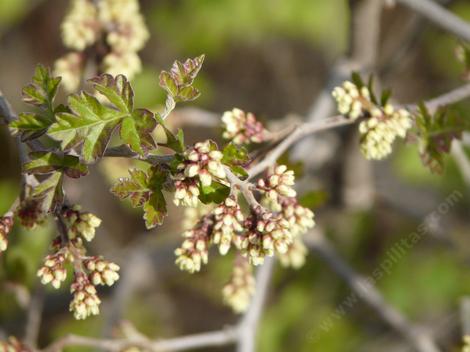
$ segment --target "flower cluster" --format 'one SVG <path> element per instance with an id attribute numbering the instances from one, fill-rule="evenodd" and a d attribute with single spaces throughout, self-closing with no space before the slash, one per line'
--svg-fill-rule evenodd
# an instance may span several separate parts
<path id="1" fill-rule="evenodd" d="M 57 60 L 55 67 L 55 73 L 63 78 L 64 87 L 70 91 L 76 90 L 80 83 L 80 76 L 85 64 L 84 56 L 81 56 L 78 52 L 91 48 L 102 57 L 102 70 L 113 75 L 123 74 L 130 78 L 141 70 L 141 61 L 136 52 L 142 49 L 149 36 L 143 17 L 140 13 L 138 0 L 102 0 L 97 2 L 92 0 L 72 0 L 71 7 L 62 24 L 62 34 L 64 45 L 75 51 Z M 104 48 L 102 44 L 103 40 L 107 44 Z"/>
<path id="2" fill-rule="evenodd" d="M 43 266 L 37 271 L 37 276 L 41 278 L 41 283 L 45 285 L 49 283 L 56 289 L 60 288 L 62 282 L 65 281 L 67 275 L 67 271 L 65 267 L 65 263 L 67 258 L 67 250 L 68 249 L 64 248 L 53 254 L 46 256 Z"/>
<path id="3" fill-rule="evenodd" d="M 281 207 L 279 203 L 279 196 L 288 197 L 296 197 L 296 191 L 291 187 L 294 185 L 295 179 L 294 172 L 291 170 L 287 170 L 287 166 L 283 165 L 279 165 L 270 169 L 265 178 L 258 179 L 257 188 L 263 194 L 274 211 L 280 211 Z"/>
<path id="4" fill-rule="evenodd" d="M 240 249 L 243 256 L 248 258 L 250 263 L 254 265 L 259 265 L 263 263 L 266 256 L 271 256 L 278 254 L 286 253 L 289 246 L 292 242 L 292 237 L 290 230 L 289 222 L 280 215 L 265 210 L 260 207 L 253 210 L 251 215 L 245 221 L 245 226 L 246 232 L 235 238 L 235 244 Z"/>
<path id="5" fill-rule="evenodd" d="M 183 173 L 179 173 L 174 176 L 175 181 L 174 184 L 175 188 L 174 199 L 174 204 L 178 206 L 197 207 L 199 202 L 198 197 L 200 193 L 198 186 L 197 180 L 194 178 L 186 178 Z"/>
<path id="6" fill-rule="evenodd" d="M 67 92 L 73 92 L 80 86 L 82 69 L 84 62 L 84 55 L 79 52 L 70 52 L 55 61 L 54 66 L 54 72 L 56 75 L 61 77 L 61 81 L 64 87 Z"/>
<path id="7" fill-rule="evenodd" d="M 89 272 L 89 278 L 93 285 L 105 285 L 112 286 L 119 278 L 118 272 L 120 268 L 114 263 L 105 260 L 101 257 L 89 257 L 83 261 L 84 266 Z"/>
<path id="8" fill-rule="evenodd" d="M 92 44 L 97 40 L 101 29 L 100 24 L 97 20 L 97 16 L 98 12 L 96 7 L 91 0 L 73 0 L 71 3 L 71 7 L 62 24 L 62 38 L 65 46 L 78 51 L 81 51 Z"/>
<path id="9" fill-rule="evenodd" d="M 70 306 L 76 319 L 84 319 L 89 316 L 98 314 L 100 301 L 97 295 L 95 285 L 113 285 L 119 278 L 119 266 L 100 257 L 86 257 L 86 249 L 83 244 L 83 239 L 91 241 L 95 235 L 95 231 L 101 221 L 94 215 L 88 212 L 81 212 L 79 206 L 75 205 L 71 207 L 63 207 L 59 216 L 59 220 L 63 225 L 63 232 L 52 243 L 53 254 L 47 255 L 42 266 L 37 272 L 37 276 L 41 278 L 42 284 L 50 284 L 58 290 L 67 277 L 66 264 L 70 264 L 74 271 L 74 280 L 71 286 L 71 291 L 74 296 Z"/>
<path id="10" fill-rule="evenodd" d="M 371 97 L 371 93 L 365 85 L 360 88 L 351 82 L 347 81 L 340 87 L 336 87 L 333 91 L 332 95 L 336 99 L 338 106 L 338 111 L 353 120 L 364 118 L 359 125 L 359 131 L 361 135 L 361 151 L 367 159 L 382 159 L 391 153 L 393 143 L 397 137 L 405 138 L 408 129 L 412 126 L 410 113 L 404 109 L 400 109 L 396 110 L 392 105 L 388 104 L 381 106 L 376 103 L 375 97 Z"/>
<path id="11" fill-rule="evenodd" d="M 284 197 L 280 199 L 280 204 L 282 209 L 281 213 L 284 219 L 285 219 L 289 222 L 291 234 L 295 237 L 305 234 L 309 229 L 313 228 L 315 224 L 314 217 L 314 213 L 309 209 L 304 207 L 299 204 L 296 198 L 288 198 Z"/>
<path id="12" fill-rule="evenodd" d="M 245 312 L 248 307 L 255 290 L 255 279 L 253 276 L 253 271 L 251 266 L 243 257 L 237 257 L 233 269 L 232 275 L 228 283 L 223 288 L 222 292 L 225 303 L 231 307 L 237 313 Z"/>
<path id="13" fill-rule="evenodd" d="M 214 142 L 207 140 L 208 141 L 196 143 L 193 147 L 187 149 L 183 155 L 183 161 L 177 167 L 177 171 L 173 178 L 175 181 L 175 195 L 174 201 L 176 205 L 193 206 L 197 206 L 197 198 L 199 194 L 198 186 L 210 186 L 213 181 L 225 182 L 226 176 L 225 170 L 221 162 L 223 156 L 221 152 L 217 150 L 217 147 Z"/>
<path id="14" fill-rule="evenodd" d="M 308 251 L 307 248 L 300 237 L 296 237 L 293 241 L 289 246 L 286 252 L 278 255 L 280 261 L 282 266 L 287 267 L 291 267 L 297 269 L 304 265 L 306 256 Z"/>
<path id="15" fill-rule="evenodd" d="M 8 243 L 8 235 L 10 232 L 13 226 L 14 221 L 12 216 L 2 216 L 4 217 L 0 217 L 0 252 L 4 251 L 7 249 Z"/>
<path id="16" fill-rule="evenodd" d="M 123 74 L 128 77 L 132 77 L 141 70 L 141 63 L 139 58 L 137 52 L 142 49 L 149 36 L 143 17 L 140 13 L 138 0 L 103 0 L 98 3 L 99 11 L 99 16 L 101 23 L 105 24 L 106 32 L 106 41 L 112 51 L 104 58 L 104 70 L 112 75 Z"/>
<path id="17" fill-rule="evenodd" d="M 212 243 L 218 245 L 220 254 L 225 255 L 229 250 L 236 234 L 242 232 L 243 228 L 244 217 L 236 200 L 229 196 L 223 203 L 214 209 L 212 213 L 214 216 L 214 223 L 212 237 Z"/>
<path id="18" fill-rule="evenodd" d="M 212 230 L 212 221 L 211 216 L 204 216 L 193 229 L 187 230 L 182 234 L 184 240 L 181 246 L 175 250 L 176 259 L 175 263 L 179 266 L 180 269 L 192 273 L 200 271 L 202 264 L 207 264 L 208 260 L 209 236 Z"/>
<path id="19" fill-rule="evenodd" d="M 81 212 L 81 206 L 75 205 L 70 208 L 65 208 L 62 213 L 63 218 L 68 230 L 68 235 L 70 239 L 74 239 L 78 236 L 82 236 L 85 240 L 90 241 L 94 239 L 96 228 L 100 226 L 101 220 L 93 214 L 88 212 Z"/>
<path id="20" fill-rule="evenodd" d="M 337 102 L 338 106 L 338 110 L 341 114 L 346 115 L 351 119 L 354 120 L 362 116 L 368 111 L 372 104 L 370 101 L 370 93 L 368 88 L 364 86 L 359 88 L 353 83 L 349 81 L 345 81 L 341 87 L 337 87 L 333 90 L 332 94 Z"/>
<path id="21" fill-rule="evenodd" d="M 193 227 L 198 223 L 201 218 L 208 214 L 213 210 L 213 206 L 204 204 L 200 202 L 194 207 L 186 207 L 184 210 L 184 215 L 182 223 L 182 228 L 185 230 L 191 229 Z"/>
<path id="22" fill-rule="evenodd" d="M 266 140 L 266 131 L 262 124 L 258 121 L 253 113 L 246 113 L 239 109 L 235 108 L 231 111 L 227 111 L 222 115 L 223 129 L 224 127 L 223 137 L 238 145 L 253 143 L 260 143 Z"/>
<path id="23" fill-rule="evenodd" d="M 463 339 L 463 343 L 462 352 L 470 352 L 470 335 L 464 335 Z"/>
<path id="24" fill-rule="evenodd" d="M 71 292 L 73 295 L 73 299 L 70 305 L 69 309 L 73 312 L 75 319 L 79 320 L 84 319 L 91 315 L 99 315 L 99 306 L 101 302 L 97 294 L 95 286 L 91 283 L 88 277 L 82 272 L 76 272 L 74 281 L 71 286 Z"/>
<path id="25" fill-rule="evenodd" d="M 361 151 L 367 159 L 381 159 L 392 153 L 392 145 L 397 137 L 404 138 L 408 130 L 412 126 L 410 113 L 403 109 L 395 110 L 392 105 L 387 105 L 382 109 L 375 108 L 371 110 L 371 117 L 363 121 L 359 125 L 359 130 L 361 134 Z"/>

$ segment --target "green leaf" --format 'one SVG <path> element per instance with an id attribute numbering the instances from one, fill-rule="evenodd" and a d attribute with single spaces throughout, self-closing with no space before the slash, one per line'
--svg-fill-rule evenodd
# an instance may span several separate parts
<path id="1" fill-rule="evenodd" d="M 383 107 L 388 103 L 390 96 L 391 98 L 392 91 L 390 89 L 386 89 L 382 92 L 381 97 L 381 106 Z"/>
<path id="2" fill-rule="evenodd" d="M 146 225 L 148 229 L 152 228 L 159 224 L 162 224 L 164 218 L 167 214 L 166 202 L 162 192 L 161 191 L 157 192 L 153 192 L 149 199 L 143 206 L 144 211 L 144 215 L 143 217 L 145 221 Z"/>
<path id="3" fill-rule="evenodd" d="M 64 196 L 62 184 L 63 182 L 63 174 L 60 172 L 53 172 L 51 175 L 34 188 L 31 194 L 32 199 L 39 202 L 39 207 L 42 212 L 47 213 L 53 212 L 62 204 L 64 200 Z"/>
<path id="4" fill-rule="evenodd" d="M 423 164 L 427 167 L 434 173 L 442 173 L 444 168 L 444 156 L 450 152 L 452 141 L 455 139 L 460 139 L 463 131 L 469 129 L 469 122 L 452 113 L 447 109 L 442 108 L 437 110 L 432 116 L 422 102 L 419 106 L 419 112 L 416 117 L 417 135 L 420 154 Z"/>
<path id="5" fill-rule="evenodd" d="M 52 77 L 49 69 L 41 65 L 37 65 L 33 78 L 33 83 L 24 87 L 22 92 L 23 100 L 26 103 L 37 107 L 39 111 L 34 113 L 29 112 L 20 114 L 17 120 L 11 122 L 10 127 L 13 134 L 21 134 L 21 139 L 25 141 L 37 138 L 44 134 L 52 123 L 55 121 L 55 114 L 64 110 L 63 106 L 54 107 L 54 101 L 61 79 L 60 77 Z"/>
<path id="6" fill-rule="evenodd" d="M 108 99 L 120 113 L 127 116 L 124 118 L 120 127 L 120 136 L 123 141 L 129 145 L 132 150 L 143 156 L 148 151 L 157 147 L 151 135 L 156 126 L 157 122 L 152 112 L 145 109 L 134 109 L 134 94 L 131 86 L 125 76 L 119 75 L 114 78 L 108 74 L 104 74 L 91 80 L 94 85 L 95 89 Z"/>
<path id="7" fill-rule="evenodd" d="M 225 165 L 229 166 L 232 172 L 239 177 L 244 178 L 248 177 L 248 173 L 246 171 L 243 166 L 249 161 L 249 157 L 246 148 L 238 146 L 232 143 L 227 144 L 222 151 L 223 157 L 221 161 Z"/>
<path id="8" fill-rule="evenodd" d="M 158 165 L 153 167 L 146 172 L 139 169 L 133 169 L 129 170 L 130 178 L 121 179 L 112 187 L 111 192 L 122 199 L 129 199 L 133 207 L 143 207 L 144 213 L 144 218 L 148 229 L 152 228 L 159 224 L 162 224 L 163 220 L 167 213 L 166 204 L 162 191 L 165 187 L 169 174 L 167 169 Z"/>
<path id="9" fill-rule="evenodd" d="M 228 143 L 230 144 L 226 145 L 222 151 L 223 157 L 221 162 L 227 165 L 237 164 L 238 165 L 248 163 L 249 159 L 248 153 L 245 147 L 238 146 L 233 143 Z"/>
<path id="10" fill-rule="evenodd" d="M 218 182 L 213 181 L 210 186 L 199 186 L 200 192 L 199 199 L 202 203 L 207 204 L 214 203 L 219 204 L 223 202 L 230 194 L 230 187 Z"/>
<path id="11" fill-rule="evenodd" d="M 160 143 L 160 145 L 169 148 L 178 153 L 182 153 L 185 149 L 184 139 L 184 135 L 183 130 L 179 129 L 176 135 L 176 136 L 166 127 L 164 121 L 161 116 L 158 115 L 160 114 L 155 114 L 156 118 L 159 124 L 160 124 L 164 131 L 167 139 L 166 143 Z"/>
<path id="12" fill-rule="evenodd" d="M 159 78 L 159 85 L 166 90 L 172 101 L 177 102 L 184 102 L 196 99 L 200 94 L 199 90 L 192 86 L 193 82 L 201 68 L 204 60 L 204 55 L 202 55 L 193 59 L 187 59 L 184 63 L 177 61 L 175 61 L 170 71 L 161 71 Z"/>
<path id="13" fill-rule="evenodd" d="M 80 159 L 76 156 L 66 154 L 58 152 L 30 152 L 31 161 L 23 165 L 24 172 L 35 174 L 46 174 L 55 171 L 63 171 L 68 177 L 77 178 L 84 176 L 88 173 L 88 167 L 80 162 Z"/>
<path id="14" fill-rule="evenodd" d="M 359 88 L 357 89 L 363 88 L 361 87 L 365 86 L 365 85 L 359 73 L 355 71 L 352 74 L 351 79 L 354 84 Z"/>
<path id="15" fill-rule="evenodd" d="M 101 157 L 104 153 L 113 133 L 116 128 L 120 128 L 120 135 L 124 142 L 129 145 L 132 150 L 142 155 L 156 147 L 151 134 L 156 126 L 154 114 L 147 110 L 139 109 L 133 110 L 133 91 L 128 81 L 122 74 L 114 78 L 106 73 L 91 80 L 96 90 L 110 102 L 112 106 L 106 106 L 93 96 L 85 92 L 79 94 L 71 95 L 68 100 L 71 113 L 57 113 L 57 121 L 49 128 L 48 133 L 52 138 L 60 141 L 63 149 L 72 148 L 82 144 L 81 154 L 86 162 L 91 162 Z"/>

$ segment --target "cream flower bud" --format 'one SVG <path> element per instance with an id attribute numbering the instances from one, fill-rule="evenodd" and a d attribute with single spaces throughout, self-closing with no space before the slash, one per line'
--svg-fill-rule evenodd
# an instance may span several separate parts
<path id="1" fill-rule="evenodd" d="M 248 307 L 255 290 L 255 281 L 251 267 L 247 261 L 242 258 L 237 258 L 233 270 L 232 275 L 228 283 L 224 287 L 222 292 L 225 304 L 229 305 L 236 313 L 243 313 Z"/>

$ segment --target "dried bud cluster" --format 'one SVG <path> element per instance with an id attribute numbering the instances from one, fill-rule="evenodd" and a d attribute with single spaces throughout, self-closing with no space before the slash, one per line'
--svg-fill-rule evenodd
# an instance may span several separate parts
<path id="1" fill-rule="evenodd" d="M 92 315 L 99 315 L 99 306 L 101 302 L 97 294 L 95 286 L 91 283 L 87 276 L 82 272 L 76 272 L 74 281 L 71 286 L 71 292 L 74 296 L 69 308 L 73 313 L 76 320 L 84 319 Z"/>
<path id="2" fill-rule="evenodd" d="M 136 52 L 142 49 L 149 36 L 143 17 L 140 13 L 138 0 L 102 0 L 97 2 L 92 0 L 73 0 L 69 11 L 62 24 L 62 35 L 65 46 L 76 51 L 83 51 L 89 47 L 102 45 L 99 39 L 103 38 L 106 43 L 108 51 L 102 61 L 102 70 L 113 75 L 124 74 L 130 79 L 141 70 L 141 61 Z M 75 52 L 66 55 L 57 61 L 55 67 L 56 74 L 63 77 L 64 86 L 70 91 L 76 90 L 80 82 L 80 76 L 84 66 L 83 58 Z"/>
<path id="3" fill-rule="evenodd" d="M 65 248 L 61 250 L 54 254 L 46 256 L 43 266 L 37 271 L 37 276 L 41 278 L 41 283 L 45 285 L 49 283 L 56 289 L 59 289 L 62 282 L 66 280 L 67 272 L 65 267 L 65 263 L 67 258 L 67 249 Z"/>
<path id="4" fill-rule="evenodd" d="M 374 103 L 374 99 L 371 100 L 371 94 L 368 88 L 364 86 L 359 89 L 354 83 L 347 81 L 340 87 L 336 87 L 333 91 L 332 95 L 336 99 L 338 106 L 338 111 L 343 114 L 354 120 L 360 117 L 365 118 L 359 125 L 359 130 L 361 134 L 361 150 L 367 159 L 382 159 L 391 153 L 393 143 L 397 137 L 405 138 L 408 129 L 412 126 L 410 113 L 403 109 L 395 110 L 392 105 L 388 104 L 382 107 Z"/>
<path id="5" fill-rule="evenodd" d="M 383 110 L 376 108 L 371 110 L 371 117 L 363 121 L 359 125 L 359 130 L 361 134 L 361 151 L 367 159 L 381 159 L 392 153 L 392 145 L 397 137 L 405 138 L 408 129 L 412 126 L 410 113 L 403 109 L 396 110 L 390 105 L 386 105 Z"/>
<path id="6" fill-rule="evenodd" d="M 199 194 L 198 186 L 210 186 L 214 180 L 220 182 L 224 182 L 226 178 L 224 167 L 221 162 L 223 155 L 217 148 L 214 142 L 207 140 L 208 141 L 196 143 L 193 147 L 187 149 L 183 154 L 184 159 L 177 167 L 178 173 L 174 175 L 175 183 L 175 194 L 174 203 L 177 205 L 191 206 L 193 207 L 197 206 L 197 198 Z"/>
<path id="7" fill-rule="evenodd" d="M 239 109 L 235 108 L 231 111 L 227 111 L 223 114 L 222 119 L 224 129 L 223 138 L 227 139 L 238 145 L 253 143 L 260 143 L 266 140 L 266 131 L 263 125 L 258 121 L 253 113 L 246 113 Z"/>
<path id="8" fill-rule="evenodd" d="M 16 212 L 22 226 L 28 228 L 33 229 L 37 225 L 41 224 L 45 219 L 45 213 L 42 211 L 38 200 L 29 198 L 22 201 Z"/>
<path id="9" fill-rule="evenodd" d="M 258 180 L 257 187 L 260 192 L 264 193 L 264 195 L 275 211 L 280 211 L 280 205 L 278 200 L 280 196 L 287 197 L 296 197 L 296 191 L 292 187 L 295 182 L 295 178 L 293 170 L 287 170 L 287 166 L 283 165 L 280 165 L 270 169 L 266 177 Z"/>
<path id="10" fill-rule="evenodd" d="M 2 216 L 4 217 L 0 217 L 0 252 L 1 252 L 6 250 L 8 245 L 8 235 L 13 227 L 14 221 L 12 216 Z"/>
<path id="11" fill-rule="evenodd" d="M 255 291 L 255 279 L 253 276 L 253 271 L 251 265 L 243 258 L 238 257 L 235 262 L 232 275 L 229 281 L 224 287 L 222 291 L 224 300 L 225 303 L 231 307 L 235 312 L 240 313 L 246 311 L 250 303 L 252 297 Z"/>
<path id="12" fill-rule="evenodd" d="M 242 224 L 244 220 L 244 217 L 236 200 L 229 196 L 223 203 L 214 209 L 212 213 L 214 216 L 214 222 L 212 238 L 212 242 L 217 245 L 218 245 L 220 254 L 225 255 L 229 250 L 236 234 L 242 232 L 243 228 Z"/>
<path id="13" fill-rule="evenodd" d="M 68 229 L 68 235 L 71 240 L 81 235 L 85 240 L 90 241 L 94 239 L 96 228 L 100 226 L 101 220 L 93 214 L 88 212 L 80 212 L 81 206 L 75 205 L 71 208 L 67 208 L 63 211 L 62 215 L 66 225 Z"/>
<path id="14" fill-rule="evenodd" d="M 212 226 L 212 221 L 208 215 L 201 220 L 193 229 L 187 230 L 183 233 L 184 240 L 181 246 L 175 250 L 176 259 L 175 263 L 179 266 L 180 269 L 192 273 L 200 271 L 202 264 L 207 264 L 208 260 L 209 236 Z"/>
<path id="15" fill-rule="evenodd" d="M 254 210 L 249 218 L 246 219 L 245 224 L 246 233 L 236 237 L 235 242 L 236 246 L 241 250 L 243 256 L 248 258 L 250 263 L 254 265 L 259 265 L 263 263 L 266 256 L 272 256 L 275 254 L 280 254 L 285 253 L 292 242 L 292 236 L 289 230 L 289 222 L 280 215 L 265 211 L 260 208 Z"/>
<path id="16" fill-rule="evenodd" d="M 32 350 L 16 338 L 14 337 L 9 337 L 8 340 L 2 341 L 0 341 L 0 352 L 28 352 Z"/>
<path id="17" fill-rule="evenodd" d="M 114 263 L 105 260 L 101 257 L 90 257 L 83 261 L 84 266 L 89 272 L 89 278 L 93 285 L 105 285 L 112 286 L 119 278 L 118 272 L 120 268 Z"/>

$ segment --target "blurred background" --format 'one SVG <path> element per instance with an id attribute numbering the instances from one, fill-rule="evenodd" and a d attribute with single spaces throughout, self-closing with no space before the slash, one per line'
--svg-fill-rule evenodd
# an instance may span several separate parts
<path id="1" fill-rule="evenodd" d="M 458 351 L 461 343 L 460 302 L 470 291 L 469 190 L 453 160 L 448 158 L 444 175 L 433 175 L 422 166 L 415 146 L 399 145 L 389 159 L 372 164 L 354 159 L 358 148 L 349 128 L 323 135 L 314 149 L 304 149 L 282 159 L 297 171 L 300 195 L 308 194 L 318 222 L 348 263 L 359 272 L 367 276 L 385 260 L 389 249 L 418 228 L 425 218 L 451 193 L 457 191 L 464 196 L 433 224 L 422 240 L 401 258 L 376 285 L 386 299 L 411 320 L 430 328 L 444 351 Z M 274 130 L 292 121 L 306 119 L 317 96 L 328 82 L 332 68 L 350 52 L 351 23 L 349 2 L 344 0 L 141 0 L 141 6 L 151 37 L 142 53 L 143 71 L 133 79 L 137 106 L 159 109 L 164 101 L 164 91 L 158 87 L 158 72 L 169 67 L 174 60 L 206 54 L 206 60 L 197 81 L 202 96 L 191 105 L 220 115 L 235 106 L 253 112 Z M 104 220 L 90 251 L 101 254 L 122 266 L 122 279 L 115 288 L 103 292 L 102 315 L 76 322 L 68 311 L 69 293 L 67 288 L 58 291 L 40 288 L 35 274 L 54 232 L 53 223 L 29 232 L 15 227 L 8 251 L 0 257 L 0 334 L 22 336 L 31 299 L 43 302 L 43 321 L 39 334 L 40 345 L 44 345 L 68 332 L 93 336 L 114 336 L 116 323 L 124 319 L 149 336 L 162 338 L 217 329 L 236 322 L 238 317 L 222 304 L 221 288 L 229 278 L 233 257 L 211 256 L 209 265 L 194 276 L 180 271 L 174 264 L 173 252 L 180 242 L 182 212 L 172 207 L 165 225 L 152 231 L 145 231 L 140 209 L 133 209 L 108 192 L 113 179 L 125 175 L 130 164 L 128 160 L 104 160 L 86 177 L 66 184 L 69 198 Z M 258 351 L 410 351 L 406 343 L 381 320 L 375 312 L 359 300 L 338 317 L 337 308 L 351 292 L 349 288 L 315 253 L 310 253 L 303 268 L 295 270 L 276 267 L 258 337 Z M 381 17 L 377 57 L 373 66 L 383 87 L 391 87 L 398 102 L 408 103 L 435 96 L 461 84 L 462 66 L 455 57 L 456 39 L 405 8 L 394 4 L 384 7 Z M 18 113 L 27 107 L 21 102 L 21 88 L 29 82 L 37 63 L 52 66 L 55 60 L 66 52 L 60 38 L 60 25 L 68 6 L 67 0 L 0 0 L 0 88 Z M 5 127 L 0 127 L 0 212 L 7 211 L 19 190 L 19 165 L 14 141 Z M 201 128 L 190 126 L 185 134 L 188 142 L 219 136 L 219 128 Z M 466 0 L 446 1 L 446 7 L 470 22 L 470 2 Z M 326 149 L 326 156 L 309 165 L 304 162 L 306 155 Z M 454 109 L 464 115 L 470 113 L 469 102 L 458 104 Z M 207 351 L 232 351 L 233 347 L 201 349 Z M 359 188 L 367 195 L 355 195 Z M 80 352 L 87 348 L 69 348 Z"/>

